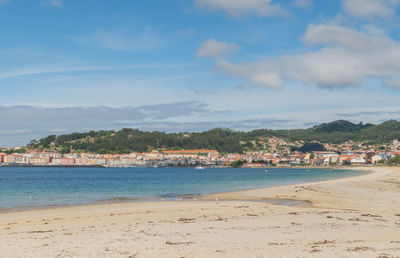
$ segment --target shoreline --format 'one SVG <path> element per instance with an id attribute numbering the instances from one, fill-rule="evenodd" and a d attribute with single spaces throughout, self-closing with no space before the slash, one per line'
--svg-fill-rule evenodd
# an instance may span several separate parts
<path id="1" fill-rule="evenodd" d="M 386 167 L 384 166 L 378 166 L 370 164 L 360 165 L 336 166 L 286 166 L 282 165 L 274 166 L 243 166 L 239 167 L 227 166 L 203 166 L 206 168 L 221 168 L 219 169 L 227 168 L 231 168 L 244 169 L 242 168 L 251 169 L 271 169 L 276 168 L 299 169 L 350 169 L 354 168 L 377 167 Z M 1 164 L 0 167 L 13 168 L 30 168 L 34 167 L 43 168 L 49 167 L 50 168 L 58 168 L 56 167 L 65 168 L 153 168 L 153 166 L 118 166 L 96 165 L 45 165 L 23 164 L 9 164 Z M 187 166 L 157 166 L 157 168 L 195 168 L 196 166 L 189 165 Z"/>
<path id="2" fill-rule="evenodd" d="M 229 201 L 240 201 L 243 199 L 226 199 L 223 197 L 228 196 L 241 195 L 241 194 L 253 191 L 262 190 L 271 190 L 286 187 L 299 187 L 308 185 L 313 184 L 328 182 L 336 181 L 353 178 L 365 176 L 369 174 L 376 173 L 376 171 L 371 170 L 367 169 L 369 170 L 365 173 L 358 175 L 345 176 L 345 177 L 333 179 L 329 179 L 318 181 L 294 184 L 278 186 L 266 187 L 258 187 L 249 189 L 229 191 L 225 191 L 216 193 L 203 195 L 203 196 L 206 200 L 216 200 L 214 199 L 219 197 L 222 199 L 218 199 L 222 201 L 224 200 Z M 357 168 L 346 168 L 348 169 L 336 168 L 332 170 L 353 170 L 362 171 L 364 170 L 359 167 Z M 262 198 L 256 198 L 252 199 L 249 199 L 255 201 L 262 200 Z M 289 200 L 287 199 L 273 199 L 276 200 Z M 321 168 L 314 168 L 317 169 L 323 169 Z M 289 199 L 291 200 L 295 200 L 297 199 Z M 296 200 L 298 201 L 302 201 L 304 200 Z"/>
<path id="3" fill-rule="evenodd" d="M 101 165 L 34 165 L 30 164 L 24 165 L 16 164 L 18 165 L 12 164 L 4 164 L 0 166 L 1 169 L 1 167 L 10 168 L 47 168 L 45 167 L 54 168 L 106 168 L 105 166 Z"/>
<path id="4" fill-rule="evenodd" d="M 381 167 L 377 168 L 365 167 L 362 168 L 358 167 L 353 170 L 361 170 L 367 172 L 364 174 L 335 179 L 313 182 L 291 185 L 247 190 L 227 192 L 209 195 L 207 196 L 209 200 L 230 201 L 240 201 L 241 199 L 258 200 L 270 199 L 279 200 L 293 200 L 306 202 L 310 203 L 310 208 L 318 208 L 352 210 L 351 205 L 344 206 L 344 202 L 346 201 L 346 196 L 340 195 L 331 197 L 330 201 L 329 198 L 322 198 L 319 196 L 315 196 L 315 192 L 317 192 L 322 188 L 330 187 L 328 188 L 340 187 L 346 183 L 353 187 L 352 183 L 359 181 L 370 181 L 374 179 L 383 178 L 394 173 L 388 171 L 397 171 L 400 178 L 400 167 Z M 312 192 L 307 194 L 302 194 L 301 191 L 308 191 Z M 348 187 L 346 193 L 350 193 L 351 191 L 350 187 Z M 398 183 L 400 189 L 400 180 Z M 400 211 L 400 202 L 399 204 L 399 213 Z M 357 205 L 352 206 L 357 208 Z M 334 205 L 328 203 L 332 202 Z"/>
<path id="5" fill-rule="evenodd" d="M 100 205 L 121 204 L 128 203 L 144 203 L 148 202 L 153 203 L 180 202 L 190 202 L 213 201 L 217 198 L 226 201 L 262 201 L 264 198 L 256 198 L 252 199 L 246 198 L 230 198 L 225 196 L 235 196 L 239 194 L 251 191 L 272 189 L 284 187 L 293 187 L 317 183 L 327 182 L 363 176 L 374 172 L 369 170 L 367 172 L 362 174 L 345 176 L 341 178 L 327 179 L 302 183 L 298 183 L 285 185 L 266 187 L 253 187 L 239 190 L 225 191 L 210 193 L 189 194 L 179 195 L 175 197 L 167 198 L 160 196 L 155 196 L 143 198 L 125 197 L 117 197 L 84 203 L 66 204 L 56 204 L 33 206 L 22 206 L 9 208 L 5 207 L 0 207 L 0 215 L 4 213 L 23 212 L 27 211 L 44 210 L 67 208 L 76 208 L 95 205 L 95 206 Z M 272 203 L 282 201 L 283 203 L 286 201 L 295 201 L 311 203 L 307 200 L 300 200 L 289 198 L 268 198 L 264 201 Z M 359 167 L 354 167 L 350 168 L 333 168 L 333 170 L 351 170 L 362 171 L 367 168 L 361 169 Z M 313 169 L 332 169 L 325 167 L 323 168 L 317 167 Z M 292 167 L 291 169 L 304 169 L 302 168 Z M 281 167 L 272 167 L 272 169 L 278 169 Z"/>
<path id="6" fill-rule="evenodd" d="M 298 187 L 302 187 L 311 185 L 318 184 L 348 181 L 347 179 L 350 179 L 362 177 L 372 174 L 378 173 L 379 172 L 368 167 L 355 167 L 353 168 L 341 169 L 341 167 L 333 170 L 354 170 L 366 172 L 364 174 L 348 176 L 340 178 L 317 181 L 303 183 L 286 185 L 280 186 L 266 187 L 262 187 L 249 189 L 234 191 L 226 191 L 218 193 L 205 195 L 206 200 L 212 200 L 216 198 L 221 201 L 242 201 L 235 196 L 243 196 L 254 191 L 265 191 L 272 190 L 270 191 L 276 190 L 281 188 Z M 264 197 L 252 197 L 254 199 L 249 199 L 255 201 L 259 200 L 263 200 Z M 282 199 L 276 198 L 273 200 L 289 200 L 287 199 Z M 290 200 L 305 201 L 309 201 L 305 200 L 290 199 Z"/>
<path id="7" fill-rule="evenodd" d="M 362 175 L 330 180 L 271 188 L 266 188 L 209 195 L 215 200 L 203 201 L 143 202 L 130 202 L 88 205 L 4 213 L 0 213 L 0 245 L 7 247 L 0 249 L 0 257 L 25 257 L 28 252 L 32 257 L 224 257 L 400 257 L 400 241 L 397 236 L 400 231 L 400 167 L 373 168 L 367 167 L 370 172 Z M 256 200 L 264 200 L 269 198 L 306 200 L 310 201 L 311 205 L 284 206 Z"/>

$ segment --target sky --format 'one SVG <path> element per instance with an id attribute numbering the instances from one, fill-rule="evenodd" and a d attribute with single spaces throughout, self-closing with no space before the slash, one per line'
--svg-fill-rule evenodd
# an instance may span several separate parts
<path id="1" fill-rule="evenodd" d="M 207 130 L 218 127 L 238 130 L 306 128 L 320 123 L 343 119 L 355 122 L 379 123 L 391 119 L 400 120 L 400 0 L 146 0 L 85 0 L 0 0 L 0 146 L 18 146 L 48 135 L 90 130 L 132 128 L 171 132 Z"/>

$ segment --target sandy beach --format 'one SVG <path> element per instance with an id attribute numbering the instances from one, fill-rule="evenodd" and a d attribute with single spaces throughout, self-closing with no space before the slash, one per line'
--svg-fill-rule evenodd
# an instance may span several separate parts
<path id="1" fill-rule="evenodd" d="M 218 194 L 204 197 L 208 200 L 164 202 L 138 202 L 92 205 L 0 213 L 0 257 L 400 257 L 400 168 L 361 168 L 370 172 L 365 175 L 335 180 L 297 185 Z M 297 200 L 308 202 L 295 206 L 277 205 L 266 200 Z"/>

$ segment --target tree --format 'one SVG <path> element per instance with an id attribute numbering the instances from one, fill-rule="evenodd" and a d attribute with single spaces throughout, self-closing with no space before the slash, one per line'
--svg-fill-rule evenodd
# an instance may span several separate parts
<path id="1" fill-rule="evenodd" d="M 275 130 L 261 129 L 248 132 L 235 131 L 230 129 L 218 128 L 203 132 L 195 133 L 179 133 L 149 132 L 126 128 L 119 131 L 91 131 L 83 133 L 74 133 L 57 136 L 51 135 L 41 139 L 39 141 L 33 140 L 29 146 L 33 148 L 44 149 L 55 148 L 53 149 L 71 148 L 77 151 L 98 152 L 100 151 L 108 153 L 135 152 L 143 152 L 150 151 L 154 149 L 163 150 L 198 149 L 214 149 L 221 153 L 242 153 L 248 150 L 255 150 L 264 147 L 257 142 L 263 140 L 266 144 L 268 138 L 273 137 L 288 141 L 296 141 L 303 140 L 308 143 L 299 148 L 292 148 L 292 151 L 298 150 L 303 152 L 318 151 L 324 150 L 322 145 L 313 141 L 324 143 L 341 143 L 348 140 L 360 141 L 359 140 L 373 144 L 377 143 L 382 144 L 386 144 L 393 140 L 400 138 L 400 122 L 394 120 L 388 121 L 378 125 L 364 124 L 354 124 L 350 122 L 341 120 L 305 129 L 281 130 Z M 291 147 L 277 146 L 279 150 L 285 150 Z"/>
<path id="2" fill-rule="evenodd" d="M 325 151 L 325 149 L 323 145 L 319 143 L 315 143 L 316 142 L 312 143 L 306 143 L 298 149 L 299 151 L 304 153 L 308 152 L 317 151 Z"/>
<path id="3" fill-rule="evenodd" d="M 238 160 L 233 162 L 232 161 L 231 166 L 236 168 L 239 167 L 243 166 L 246 161 L 242 160 Z"/>
<path id="4" fill-rule="evenodd" d="M 391 166 L 400 165 L 400 155 L 395 155 L 397 156 L 393 157 L 387 161 L 387 164 Z"/>
<path id="5" fill-rule="evenodd" d="M 55 136 L 57 135 L 50 135 L 46 137 L 39 140 L 40 145 L 42 145 L 42 146 L 47 148 L 48 147 L 49 147 L 51 143 L 55 142 L 57 137 Z"/>

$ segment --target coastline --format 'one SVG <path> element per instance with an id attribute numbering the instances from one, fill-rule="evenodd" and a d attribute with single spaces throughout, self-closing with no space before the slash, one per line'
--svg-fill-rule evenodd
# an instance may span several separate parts
<path id="1" fill-rule="evenodd" d="M 364 174 L 348 176 L 342 178 L 332 179 L 296 184 L 287 185 L 272 187 L 263 187 L 244 190 L 234 191 L 228 191 L 212 194 L 205 195 L 203 196 L 205 200 L 213 200 L 217 199 L 221 201 L 232 201 L 251 200 L 255 201 L 266 200 L 292 200 L 310 202 L 312 201 L 299 199 L 295 195 L 284 197 L 270 197 L 277 191 L 284 191 L 288 190 L 292 188 L 301 188 L 309 186 L 322 184 L 329 183 L 333 183 L 348 182 L 352 179 L 356 179 L 360 177 L 364 177 L 368 175 L 379 173 L 379 170 L 375 170 L 368 167 L 350 167 L 348 168 L 334 168 L 334 170 L 342 169 L 345 170 L 350 170 L 365 171 Z"/>
<path id="2" fill-rule="evenodd" d="M 161 203 L 179 201 L 212 201 L 219 197 L 221 200 L 242 201 L 260 201 L 264 199 L 256 197 L 249 199 L 245 194 L 242 199 L 228 196 L 234 196 L 238 194 L 256 190 L 271 189 L 283 187 L 288 187 L 315 183 L 336 180 L 344 179 L 352 177 L 363 176 L 364 174 L 352 175 L 343 175 L 343 177 L 326 179 L 310 180 L 309 182 L 299 183 L 285 183 L 274 186 L 256 186 L 242 187 L 242 189 L 236 190 L 227 190 L 203 192 L 185 194 L 172 197 L 157 196 L 157 195 L 138 198 L 132 197 L 119 196 L 108 199 L 102 199 L 85 202 L 72 203 L 66 204 L 49 204 L 25 206 L 5 207 L 0 207 L 0 213 L 7 213 L 37 210 L 80 207 L 94 205 L 102 205 L 135 202 L 163 202 Z M 301 202 L 309 203 L 309 201 L 286 198 L 263 198 L 267 201 L 271 201 L 271 203 L 277 203 L 281 202 L 283 204 L 288 201 Z M 358 172 L 363 170 L 358 167 L 348 167 L 344 168 L 340 167 L 335 168 L 327 167 L 313 167 L 314 170 L 320 169 L 325 170 L 339 170 L 346 171 L 351 170 L 358 171 Z M 284 167 L 286 169 L 303 169 L 305 168 L 293 167 Z M 283 167 L 272 167 L 269 169 L 279 169 Z M 247 168 L 251 170 L 255 168 Z"/>
<path id="3" fill-rule="evenodd" d="M 183 196 L 177 196 L 176 200 L 164 200 L 164 198 L 155 196 L 151 198 L 135 198 L 119 197 L 95 201 L 88 203 L 65 205 L 54 205 L 32 206 L 24 206 L 13 208 L 4 208 L 0 210 L 0 214 L 5 213 L 25 212 L 34 211 L 50 211 L 56 209 L 77 209 L 87 207 L 105 206 L 110 205 L 144 203 L 151 203 L 162 204 L 170 202 L 211 202 L 216 200 L 221 201 L 264 201 L 266 202 L 273 201 L 277 202 L 269 202 L 278 205 L 279 201 L 296 201 L 309 203 L 311 205 L 313 201 L 300 199 L 294 196 L 288 197 L 277 196 L 273 197 L 270 195 L 277 191 L 286 190 L 286 188 L 293 188 L 304 187 L 317 184 L 321 184 L 331 182 L 341 182 L 342 180 L 347 181 L 352 178 L 363 177 L 369 174 L 377 173 L 378 172 L 368 167 L 348 167 L 346 168 L 332 168 L 335 170 L 350 170 L 365 171 L 365 174 L 346 176 L 342 178 L 328 179 L 318 181 L 303 183 L 269 187 L 257 187 L 241 190 L 225 191 L 207 194 L 190 194 Z M 252 193 L 262 192 L 259 196 L 252 194 Z M 326 167 L 317 167 L 316 169 L 326 169 Z M 293 167 L 290 169 L 300 169 L 297 167 Z M 266 192 L 271 192 L 271 194 L 267 194 Z M 282 206 L 286 206 L 284 203 Z"/>
<path id="4" fill-rule="evenodd" d="M 400 256 L 398 233 L 400 229 L 400 167 L 376 168 L 366 167 L 370 172 L 363 175 L 296 185 L 215 194 L 207 196 L 210 201 L 157 202 L 126 202 L 106 204 L 92 204 L 88 205 L 3 213 L 0 214 L 0 245 L 9 247 L 0 250 L 0 257 L 24 257 L 29 252 L 32 257 L 55 256 L 67 257 L 71 256 L 82 257 L 92 256 L 101 257 L 149 257 L 160 256 L 175 257 L 179 256 L 192 257 L 206 256 L 215 257 L 248 256 L 254 257 L 261 256 L 286 257 L 311 256 L 325 257 L 340 256 Z M 289 206 L 277 205 L 262 201 L 252 200 L 287 199 L 309 201 L 309 206 Z"/>

